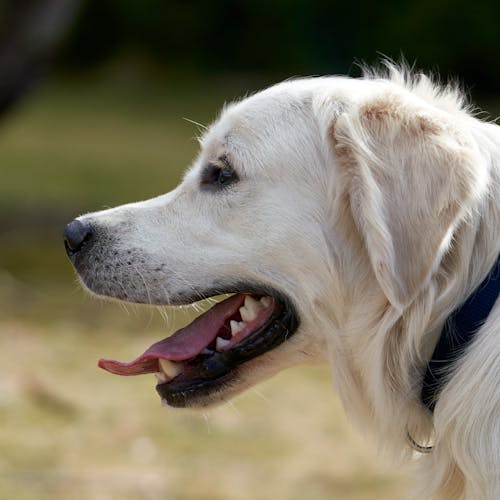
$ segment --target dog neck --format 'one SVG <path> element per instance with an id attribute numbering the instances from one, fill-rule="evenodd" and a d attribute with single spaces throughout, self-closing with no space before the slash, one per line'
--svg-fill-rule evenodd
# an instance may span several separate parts
<path id="1" fill-rule="evenodd" d="M 465 351 L 474 339 L 476 334 L 487 319 L 500 293 L 500 255 L 492 269 L 481 283 L 460 307 L 455 310 L 447 319 L 425 372 L 421 395 L 421 402 L 433 413 L 439 393 L 455 363 Z"/>

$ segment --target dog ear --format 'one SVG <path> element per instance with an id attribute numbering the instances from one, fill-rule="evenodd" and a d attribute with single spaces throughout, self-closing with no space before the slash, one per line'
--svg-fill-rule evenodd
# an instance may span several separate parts
<path id="1" fill-rule="evenodd" d="M 368 101 L 352 110 L 339 115 L 331 129 L 335 147 L 335 158 L 346 185 L 354 219 L 363 237 L 376 278 L 391 304 L 401 310 L 411 302 L 436 270 L 452 239 L 454 231 L 485 186 L 484 164 L 479 155 L 474 141 L 462 124 L 472 119 L 458 111 L 455 116 L 403 95 L 388 94 Z"/>

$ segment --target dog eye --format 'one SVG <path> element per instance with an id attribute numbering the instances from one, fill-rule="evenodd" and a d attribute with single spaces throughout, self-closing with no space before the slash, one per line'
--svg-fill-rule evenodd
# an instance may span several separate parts
<path id="1" fill-rule="evenodd" d="M 237 181 L 238 177 L 235 171 L 230 165 L 226 164 L 222 166 L 210 164 L 203 170 L 201 178 L 201 184 L 202 188 L 213 189 L 217 189 L 224 188 Z"/>
<path id="2" fill-rule="evenodd" d="M 227 167 L 224 167 L 219 170 L 217 178 L 217 181 L 220 186 L 222 186 L 226 185 L 235 180 L 236 176 L 235 172 L 231 169 Z"/>

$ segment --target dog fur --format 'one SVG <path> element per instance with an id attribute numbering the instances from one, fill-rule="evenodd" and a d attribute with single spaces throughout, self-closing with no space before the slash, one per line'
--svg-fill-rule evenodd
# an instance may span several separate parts
<path id="1" fill-rule="evenodd" d="M 408 432 L 416 442 L 434 441 L 433 453 L 420 457 L 422 498 L 489 500 L 500 498 L 500 304 L 496 305 L 477 337 L 455 365 L 440 393 L 433 416 L 419 401 L 423 375 L 446 317 L 477 287 L 497 259 L 500 249 L 500 127 L 475 118 L 457 88 L 437 85 L 426 77 L 388 64 L 387 74 L 367 73 L 364 78 L 326 77 L 286 81 L 226 107 L 201 140 L 201 153 L 177 189 L 155 199 L 82 216 L 99 229 L 99 239 L 78 271 L 84 284 L 95 293 L 124 300 L 154 304 L 179 304 L 194 293 L 203 296 L 205 290 L 225 290 L 246 282 L 265 284 L 285 293 L 296 306 L 301 322 L 298 332 L 279 347 L 243 365 L 236 383 L 224 387 L 196 405 L 203 406 L 223 401 L 284 368 L 300 363 L 330 362 L 335 384 L 349 418 L 373 432 L 382 448 L 401 458 L 410 458 L 414 453 L 407 439 Z M 200 191 L 200 175 L 205 165 L 226 157 L 238 173 L 239 182 L 220 192 Z"/>

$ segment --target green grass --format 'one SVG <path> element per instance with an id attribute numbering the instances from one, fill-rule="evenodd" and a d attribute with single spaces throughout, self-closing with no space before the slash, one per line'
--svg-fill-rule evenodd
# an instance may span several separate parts
<path id="1" fill-rule="evenodd" d="M 182 117 L 208 123 L 226 99 L 252 89 L 243 81 L 131 82 L 100 78 L 83 80 L 65 78 L 49 82 L 33 94 L 4 121 L 0 134 L 0 336 L 3 345 L 0 351 L 0 500 L 132 499 L 205 500 L 278 500 L 329 499 L 366 500 L 403 498 L 408 488 L 404 473 L 385 470 L 371 447 L 352 430 L 334 396 L 327 368 L 303 368 L 289 371 L 247 393 L 234 403 L 203 416 L 160 408 L 152 377 L 117 378 L 97 369 L 96 362 L 101 355 L 129 360 L 189 318 L 187 313 L 170 313 L 168 322 L 154 309 L 104 303 L 88 297 L 79 289 L 62 247 L 61 234 L 64 224 L 80 212 L 152 196 L 173 188 L 197 151 L 196 128 Z"/>

